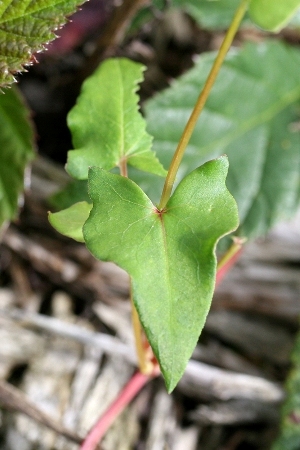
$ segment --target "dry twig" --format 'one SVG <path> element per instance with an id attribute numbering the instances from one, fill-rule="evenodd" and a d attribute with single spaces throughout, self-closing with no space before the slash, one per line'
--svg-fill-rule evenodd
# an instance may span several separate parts
<path id="1" fill-rule="evenodd" d="M 3 407 L 15 411 L 22 413 L 26 415 L 39 423 L 44 425 L 59 434 L 79 444 L 82 442 L 82 438 L 75 433 L 65 428 L 59 423 L 55 420 L 43 412 L 38 408 L 18 389 L 14 387 L 10 384 L 0 379 L 0 402 Z"/>

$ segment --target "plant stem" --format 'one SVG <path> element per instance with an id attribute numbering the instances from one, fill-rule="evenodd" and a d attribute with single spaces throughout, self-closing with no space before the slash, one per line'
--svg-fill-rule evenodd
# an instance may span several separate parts
<path id="1" fill-rule="evenodd" d="M 4 380 L 0 380 L 0 401 L 1 407 L 9 410 L 24 414 L 31 418 L 33 420 L 43 425 L 78 444 L 82 442 L 82 438 L 74 431 L 66 429 L 63 425 L 41 410 L 20 390 Z"/>
<path id="2" fill-rule="evenodd" d="M 116 399 L 111 405 L 99 419 L 94 426 L 90 431 L 81 446 L 79 450 L 95 450 L 98 444 L 101 440 L 110 426 L 115 420 L 116 418 L 125 408 L 135 396 L 151 378 L 150 377 L 139 372 L 136 372 L 126 385 Z"/>
<path id="3" fill-rule="evenodd" d="M 230 269 L 236 262 L 240 256 L 242 251 L 242 247 L 245 241 L 245 239 L 239 238 L 234 238 L 234 242 L 228 250 L 223 256 L 220 260 L 217 266 L 216 286 L 217 285 L 222 281 L 222 280 L 226 274 Z"/>
<path id="4" fill-rule="evenodd" d="M 133 302 L 132 290 L 130 287 L 130 295 L 132 310 L 132 320 L 133 328 L 135 339 L 135 344 L 138 360 L 139 369 L 142 374 L 146 375 L 150 375 L 152 372 L 152 365 L 147 357 L 146 351 L 143 338 L 144 332 L 140 322 L 138 314 L 135 306 Z"/>
<path id="5" fill-rule="evenodd" d="M 242 1 L 237 10 L 220 48 L 211 70 L 206 81 L 203 89 L 198 98 L 195 106 L 187 123 L 173 157 L 165 182 L 159 206 L 160 211 L 165 207 L 171 195 L 177 172 L 181 162 L 184 153 L 194 129 L 197 121 L 205 105 L 207 99 L 230 47 L 241 22 L 245 14 L 250 0 L 242 0 Z"/>
<path id="6" fill-rule="evenodd" d="M 127 160 L 127 159 L 128 158 L 125 157 L 121 158 L 121 159 L 119 163 L 120 174 L 125 177 L 127 178 L 128 177 Z"/>

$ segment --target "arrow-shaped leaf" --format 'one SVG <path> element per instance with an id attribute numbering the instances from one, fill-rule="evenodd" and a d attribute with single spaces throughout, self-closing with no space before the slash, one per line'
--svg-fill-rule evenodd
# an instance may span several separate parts
<path id="1" fill-rule="evenodd" d="M 98 259 L 114 262 L 131 274 L 134 300 L 147 336 L 159 362 L 169 391 L 173 389 L 181 377 L 203 327 L 210 305 L 214 287 L 216 267 L 215 246 L 220 237 L 236 228 L 238 224 L 236 203 L 225 186 L 228 164 L 225 156 L 199 167 L 183 179 L 168 202 L 164 211 L 158 211 L 148 197 L 132 180 L 93 167 L 89 174 L 89 189 L 94 206 L 83 230 L 86 245 Z"/>
<path id="2" fill-rule="evenodd" d="M 14 82 L 13 73 L 23 70 L 23 65 L 29 63 L 34 53 L 43 49 L 43 45 L 54 39 L 55 36 L 53 32 L 66 22 L 66 16 L 74 12 L 76 7 L 84 1 L 81 0 L 4 0 L 0 2 L 0 86 Z"/>
<path id="3" fill-rule="evenodd" d="M 139 169 L 154 173 L 163 176 L 167 173 L 151 150 L 152 138 L 145 130 L 145 122 L 138 109 L 138 98 L 136 91 L 141 80 L 144 67 L 125 58 L 120 59 L 112 59 L 105 61 L 83 85 L 82 91 L 75 106 L 68 115 L 68 124 L 71 130 L 75 150 L 69 151 L 68 156 L 67 170 L 74 178 L 87 179 L 89 166 L 97 166 L 108 170 L 121 165 L 123 161 Z"/>

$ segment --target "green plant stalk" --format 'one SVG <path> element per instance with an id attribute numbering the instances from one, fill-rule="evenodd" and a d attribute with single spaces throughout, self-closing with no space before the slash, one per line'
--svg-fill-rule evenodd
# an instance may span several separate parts
<path id="1" fill-rule="evenodd" d="M 235 237 L 233 237 L 233 243 L 225 253 L 220 260 L 217 265 L 217 269 L 218 271 L 222 269 L 235 255 L 242 247 L 246 240 L 245 238 Z"/>
<path id="2" fill-rule="evenodd" d="M 247 10 L 250 0 L 242 0 L 236 12 L 229 28 L 225 36 L 214 63 L 206 81 L 204 87 L 197 100 L 196 104 L 186 125 L 171 162 L 164 186 L 158 209 L 161 210 L 165 207 L 171 195 L 177 172 L 183 156 L 198 119 L 204 107 L 208 97 L 229 49 L 231 45 L 242 20 Z"/>
<path id="3" fill-rule="evenodd" d="M 218 286 L 224 277 L 231 268 L 236 262 L 239 258 L 241 254 L 243 245 L 247 240 L 243 238 L 235 237 L 233 239 L 233 243 L 227 251 L 222 257 L 218 263 L 217 268 L 216 282 L 216 286 Z"/>
<path id="4" fill-rule="evenodd" d="M 127 159 L 128 158 L 124 157 L 120 160 L 119 166 L 120 172 L 120 174 L 123 176 L 127 178 L 128 176 Z"/>
<path id="5" fill-rule="evenodd" d="M 153 370 L 152 365 L 149 358 L 148 359 L 144 343 L 144 341 L 147 338 L 144 336 L 144 332 L 139 319 L 138 313 L 134 304 L 133 299 L 132 293 L 132 289 L 130 286 L 130 295 L 131 305 L 132 321 L 133 329 L 135 340 L 135 344 L 138 361 L 138 364 L 140 372 L 145 375 L 150 375 Z"/>

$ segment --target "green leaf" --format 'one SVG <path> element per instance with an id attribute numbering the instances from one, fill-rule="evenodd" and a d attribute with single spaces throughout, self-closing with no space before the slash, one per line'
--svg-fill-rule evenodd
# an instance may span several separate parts
<path id="1" fill-rule="evenodd" d="M 179 174 L 179 179 L 205 161 L 225 153 L 229 156 L 230 167 L 227 180 L 228 187 L 238 204 L 241 223 L 240 234 L 252 237 L 265 233 L 277 221 L 291 216 L 299 206 L 300 170 L 299 104 L 300 96 L 300 82 L 299 78 L 300 54 L 298 49 L 273 41 L 260 44 L 248 44 L 240 51 L 232 50 L 224 64 L 188 146 Z M 199 92 L 211 67 L 215 54 L 207 53 L 200 57 L 196 67 L 177 81 L 171 87 L 148 102 L 145 109 L 149 132 L 154 136 L 154 148 L 165 167 L 169 165 L 175 148 Z M 155 201 L 162 184 L 158 178 L 149 177 L 142 180 L 143 188 Z M 138 174 L 134 174 L 134 179 L 139 182 Z"/>
<path id="2" fill-rule="evenodd" d="M 200 26 L 209 29 L 226 29 L 230 24 L 237 8 L 240 3 L 240 0 L 172 0 L 172 5 L 184 9 L 189 15 L 195 19 Z"/>
<path id="3" fill-rule="evenodd" d="M 300 0 L 283 0 L 279 1 L 269 0 L 251 0 L 249 11 L 251 17 L 254 22 L 259 26 L 264 29 L 277 32 L 281 30 L 290 20 L 300 7 Z"/>
<path id="4" fill-rule="evenodd" d="M 92 208 L 92 205 L 86 202 L 78 202 L 68 208 L 63 210 L 56 213 L 49 213 L 49 221 L 54 228 L 60 233 L 75 240 L 79 242 L 84 242 L 82 231 L 83 226 L 88 217 L 90 212 Z"/>
<path id="5" fill-rule="evenodd" d="M 58 210 L 67 208 L 71 206 L 75 203 L 84 201 L 90 203 L 91 203 L 90 199 L 88 195 L 88 185 L 87 180 L 73 180 L 68 183 L 66 187 L 56 192 L 47 199 L 49 203 L 53 207 Z"/>
<path id="6" fill-rule="evenodd" d="M 123 160 L 136 168 L 164 176 L 165 171 L 151 150 L 152 138 L 145 130 L 145 122 L 138 110 L 138 97 L 135 93 L 142 78 L 142 73 L 144 69 L 143 65 L 124 59 L 112 59 L 105 61 L 83 85 L 82 91 L 75 106 L 68 115 L 68 124 L 71 130 L 75 150 L 69 151 L 66 169 L 74 178 L 87 179 L 89 166 L 97 166 L 109 170 L 121 164 Z"/>
<path id="7" fill-rule="evenodd" d="M 82 1 L 74 0 L 4 0 L 0 2 L 0 86 L 14 82 L 13 73 L 23 70 L 23 66 L 31 62 L 33 54 L 42 50 L 44 45 L 55 38 L 53 31 L 62 26 L 66 21 L 66 15 L 71 14 Z"/>
<path id="8" fill-rule="evenodd" d="M 225 185 L 228 164 L 226 156 L 209 162 L 188 175 L 179 185 L 167 204 L 165 211 L 159 212 L 142 190 L 131 180 L 94 167 L 89 174 L 89 190 L 94 206 L 83 230 L 85 241 L 88 248 L 98 259 L 115 262 L 131 275 L 134 301 L 147 336 L 161 367 L 169 392 L 174 388 L 182 375 L 202 329 L 209 309 L 214 288 L 216 268 L 215 245 L 219 238 L 237 227 L 238 221 L 236 204 Z"/>
<path id="9" fill-rule="evenodd" d="M 0 94 L 0 130 L 1 128 L 0 138 L 0 226 L 6 221 L 15 218 L 17 212 L 21 194 L 24 188 L 24 175 L 26 167 L 35 155 L 33 141 L 33 130 L 29 117 L 28 111 L 17 89 L 10 89 L 5 91 L 5 94 Z"/>
<path id="10" fill-rule="evenodd" d="M 172 0 L 171 5 L 184 9 L 189 15 L 195 19 L 200 26 L 209 29 L 225 29 L 229 27 L 235 12 L 241 1 L 242 0 Z M 300 0 L 251 0 L 249 9 L 250 17 L 256 25 L 267 30 L 274 31 L 279 31 L 283 26 L 287 25 L 290 20 L 296 12 L 300 4 Z M 252 24 L 247 13 L 243 21 L 248 26 Z"/>

